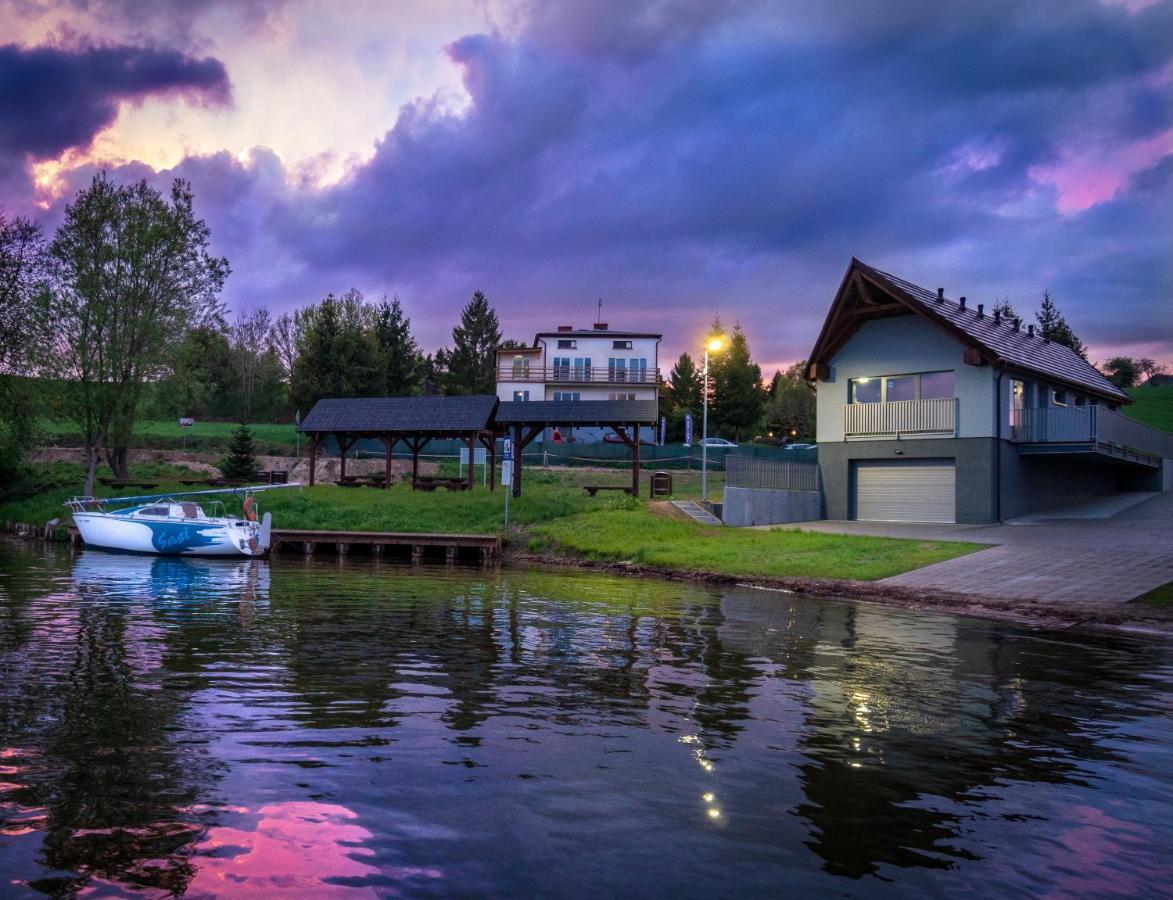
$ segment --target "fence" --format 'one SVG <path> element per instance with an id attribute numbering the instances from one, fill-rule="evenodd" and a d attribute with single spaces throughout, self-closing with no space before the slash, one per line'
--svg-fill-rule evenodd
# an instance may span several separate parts
<path id="1" fill-rule="evenodd" d="M 761 458 L 745 455 L 730 455 L 725 458 L 726 487 L 787 491 L 819 491 L 819 473 L 817 464 L 806 462 L 793 462 L 780 459 Z"/>

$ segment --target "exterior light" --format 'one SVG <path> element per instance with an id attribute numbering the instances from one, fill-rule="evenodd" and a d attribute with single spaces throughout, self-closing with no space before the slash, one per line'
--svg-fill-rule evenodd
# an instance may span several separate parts
<path id="1" fill-rule="evenodd" d="M 871 379 L 868 377 L 862 377 L 857 379 L 856 378 L 857 383 L 863 384 L 868 383 Z"/>
<path id="2" fill-rule="evenodd" d="M 722 337 L 713 337 L 706 342 L 706 349 L 711 353 L 717 353 L 723 350 L 726 345 Z"/>

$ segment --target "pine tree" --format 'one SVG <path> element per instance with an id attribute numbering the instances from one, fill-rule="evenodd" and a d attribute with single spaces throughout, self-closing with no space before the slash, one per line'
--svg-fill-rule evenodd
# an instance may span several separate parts
<path id="1" fill-rule="evenodd" d="M 695 412 L 699 411 L 702 403 L 703 391 L 701 373 L 688 353 L 681 353 L 669 376 L 668 397 L 672 409 L 677 409 Z"/>
<path id="2" fill-rule="evenodd" d="M 1042 303 L 1036 317 L 1042 337 L 1056 343 L 1069 347 L 1086 360 L 1087 356 L 1087 348 L 1074 333 L 1057 307 L 1048 291 L 1044 291 Z"/>
<path id="3" fill-rule="evenodd" d="M 710 411 L 710 431 L 717 430 L 740 440 L 751 435 L 754 429 L 760 424 L 768 393 L 763 387 L 760 366 L 752 362 L 748 339 L 738 324 L 734 329 L 727 348 L 716 359 L 710 361 L 713 385 L 712 407 Z"/>
<path id="4" fill-rule="evenodd" d="M 501 340 L 501 332 L 497 316 L 482 292 L 477 291 L 470 302 L 462 310 L 460 322 L 453 330 L 453 350 L 446 355 L 447 373 L 445 380 L 445 393 L 465 395 L 492 394 L 495 389 L 495 355 Z"/>
<path id="5" fill-rule="evenodd" d="M 242 423 L 233 433 L 229 447 L 229 455 L 218 465 L 224 477 L 230 479 L 249 479 L 255 477 L 257 470 L 254 445 L 251 431 L 246 423 Z"/>
<path id="6" fill-rule="evenodd" d="M 991 314 L 1011 323 L 1016 319 L 1022 320 L 1021 318 L 1007 297 L 1003 299 L 995 301 Z"/>
<path id="7" fill-rule="evenodd" d="M 405 396 L 420 393 L 423 380 L 423 357 L 417 344 L 410 331 L 410 320 L 404 313 L 398 296 L 389 300 L 384 298 L 377 308 L 375 314 L 375 337 L 385 362 L 385 391 L 388 396 Z"/>

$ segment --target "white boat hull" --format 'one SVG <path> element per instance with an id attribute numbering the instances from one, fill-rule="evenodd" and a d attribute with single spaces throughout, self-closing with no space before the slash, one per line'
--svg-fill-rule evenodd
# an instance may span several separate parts
<path id="1" fill-rule="evenodd" d="M 266 513 L 264 525 L 233 520 L 207 519 L 134 519 L 124 515 L 93 512 L 75 512 L 73 517 L 83 541 L 91 547 L 137 553 L 161 555 L 254 557 L 263 555 L 268 549 L 269 517 Z"/>

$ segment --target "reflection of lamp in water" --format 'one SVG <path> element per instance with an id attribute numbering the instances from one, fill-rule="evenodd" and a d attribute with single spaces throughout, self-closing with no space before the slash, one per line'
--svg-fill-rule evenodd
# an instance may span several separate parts
<path id="1" fill-rule="evenodd" d="M 709 387 L 709 361 L 710 353 L 717 353 L 724 349 L 725 345 L 723 338 L 719 336 L 715 336 L 706 341 L 704 353 L 703 388 L 702 448 L 702 502 L 707 502 L 707 419 Z"/>

